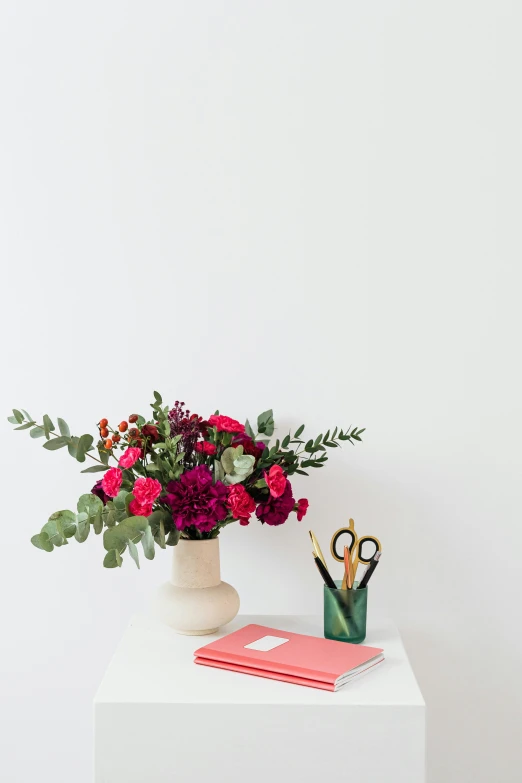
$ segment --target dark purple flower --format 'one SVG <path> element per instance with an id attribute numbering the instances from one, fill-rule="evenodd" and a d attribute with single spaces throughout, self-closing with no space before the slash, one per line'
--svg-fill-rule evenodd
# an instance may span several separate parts
<path id="1" fill-rule="evenodd" d="M 278 497 L 270 496 L 265 503 L 259 503 L 256 510 L 256 514 L 260 521 L 269 525 L 276 526 L 283 524 L 287 519 L 294 507 L 295 501 L 292 494 L 292 488 L 290 482 L 287 480 L 286 486 L 282 495 Z"/>
<path id="2" fill-rule="evenodd" d="M 166 502 L 171 506 L 174 524 L 179 531 L 192 526 L 203 532 L 209 532 L 215 527 L 217 523 L 225 519 L 229 512 L 226 503 L 228 493 L 224 484 L 219 481 L 213 484 L 212 473 L 206 465 L 201 465 L 186 472 L 176 481 L 172 481 L 167 484 Z"/>
<path id="3" fill-rule="evenodd" d="M 206 435 L 206 422 L 203 422 L 201 417 L 196 414 L 191 414 L 189 410 L 185 408 L 185 403 L 176 401 L 173 408 L 169 411 L 168 416 L 170 427 L 171 437 L 181 435 L 181 450 L 185 454 L 184 461 L 186 465 L 189 461 L 197 441 L 200 435 Z"/>
<path id="4" fill-rule="evenodd" d="M 102 478 L 95 483 L 90 492 L 95 495 L 101 499 L 104 505 L 105 505 L 107 501 L 112 499 L 105 492 L 102 485 Z"/>

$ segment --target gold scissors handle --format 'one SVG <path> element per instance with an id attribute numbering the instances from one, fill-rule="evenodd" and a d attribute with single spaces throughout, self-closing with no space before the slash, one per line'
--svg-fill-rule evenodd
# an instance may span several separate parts
<path id="1" fill-rule="evenodd" d="M 354 581 L 356 576 L 359 563 L 367 564 L 372 560 L 377 551 L 382 551 L 382 547 L 380 541 L 374 536 L 370 535 L 359 538 L 354 527 L 354 520 L 350 518 L 348 527 L 341 528 L 334 533 L 331 542 L 330 550 L 333 558 L 339 562 L 344 562 L 344 546 L 342 556 L 338 551 L 337 544 L 342 535 L 348 535 L 350 539 L 349 547 L 352 566 L 352 576 Z M 374 548 L 370 555 L 366 557 L 362 555 L 362 550 L 365 543 L 372 543 Z"/>
<path id="2" fill-rule="evenodd" d="M 330 550 L 333 558 L 339 562 L 343 562 L 344 558 L 344 545 L 340 554 L 338 551 L 337 546 L 340 536 L 347 535 L 350 537 L 349 549 L 352 555 L 358 538 L 354 528 L 354 519 L 349 519 L 349 527 L 343 527 L 335 532 L 331 540 Z"/>

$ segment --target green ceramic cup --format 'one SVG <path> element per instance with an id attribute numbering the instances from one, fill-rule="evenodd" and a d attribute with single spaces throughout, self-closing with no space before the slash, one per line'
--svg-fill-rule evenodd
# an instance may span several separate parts
<path id="1" fill-rule="evenodd" d="M 329 588 L 324 585 L 324 636 L 328 639 L 352 643 L 360 643 L 364 641 L 366 634 L 368 588 L 346 590 Z M 336 581 L 337 586 L 341 587 L 341 581 Z"/>

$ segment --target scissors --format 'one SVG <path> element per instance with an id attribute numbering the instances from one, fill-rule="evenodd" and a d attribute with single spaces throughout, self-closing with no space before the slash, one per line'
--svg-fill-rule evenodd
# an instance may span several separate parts
<path id="1" fill-rule="evenodd" d="M 359 538 L 354 528 L 354 520 L 350 518 L 349 523 L 349 527 L 343 527 L 336 531 L 331 540 L 330 550 L 333 558 L 339 562 L 344 562 L 343 552 L 339 553 L 337 549 L 337 545 L 341 536 L 348 535 L 350 539 L 349 547 L 354 581 L 359 563 L 368 564 L 373 558 L 378 551 L 382 551 L 381 543 L 375 536 L 367 535 Z M 364 544 L 370 542 L 376 546 L 370 556 L 365 557 L 362 552 Z"/>

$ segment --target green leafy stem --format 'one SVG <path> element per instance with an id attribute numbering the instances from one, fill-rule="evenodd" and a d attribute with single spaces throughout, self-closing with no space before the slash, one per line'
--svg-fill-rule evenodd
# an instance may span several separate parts
<path id="1" fill-rule="evenodd" d="M 13 424 L 18 424 L 14 430 L 30 430 L 30 437 L 35 438 L 46 437 L 43 448 L 52 451 L 67 447 L 69 454 L 79 462 L 84 463 L 87 456 L 98 464 L 85 469 L 81 473 L 93 473 L 106 471 L 109 467 L 109 458 L 111 454 L 102 448 L 98 448 L 99 458 L 90 453 L 94 450 L 93 443 L 93 435 L 85 434 L 79 437 L 70 435 L 69 425 L 62 419 L 58 417 L 57 421 L 60 434 L 55 433 L 56 428 L 49 416 L 45 413 L 42 423 L 38 424 L 26 411 L 13 409 L 13 416 L 8 417 L 8 421 Z"/>
<path id="2" fill-rule="evenodd" d="M 289 476 L 295 473 L 303 475 L 310 475 L 302 468 L 321 468 L 328 459 L 326 452 L 327 448 L 337 448 L 344 442 L 354 443 L 362 441 L 361 435 L 366 428 L 349 427 L 345 430 L 335 427 L 334 431 L 328 430 L 325 434 L 321 433 L 314 439 L 310 439 L 306 441 L 301 438 L 305 428 L 304 424 L 298 427 L 294 434 L 289 433 L 281 440 L 277 439 L 274 445 L 270 447 L 268 438 L 272 437 L 274 430 L 273 410 L 268 410 L 261 414 L 257 420 L 258 435 L 255 434 L 248 420 L 245 424 L 245 433 L 255 441 L 262 441 L 266 446 L 260 459 L 259 467 L 267 468 L 274 464 L 283 464 Z"/>

